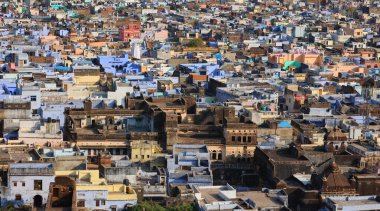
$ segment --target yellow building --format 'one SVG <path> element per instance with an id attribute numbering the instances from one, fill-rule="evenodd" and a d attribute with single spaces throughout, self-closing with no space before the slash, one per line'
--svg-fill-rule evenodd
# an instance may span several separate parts
<path id="1" fill-rule="evenodd" d="M 67 93 L 68 97 L 68 99 L 83 99 L 89 97 L 94 91 L 98 91 L 99 90 L 98 85 L 99 87 L 100 75 L 100 71 L 99 67 L 93 66 L 73 66 L 74 76 L 74 81 L 65 81 L 63 85 L 64 89 Z"/>
<path id="2" fill-rule="evenodd" d="M 136 140 L 135 140 L 133 140 L 131 144 L 131 158 L 130 158 L 132 162 L 146 162 L 151 160 L 154 156 L 152 158 L 152 155 L 156 154 L 161 152 L 161 149 L 157 141 Z"/>
<path id="3" fill-rule="evenodd" d="M 295 73 L 294 75 L 297 82 L 305 82 L 307 77 L 307 73 Z"/>
<path id="4" fill-rule="evenodd" d="M 74 76 L 74 81 L 76 85 L 95 85 L 99 82 L 100 78 L 100 71 L 99 67 L 93 66 L 73 66 Z"/>
<path id="5" fill-rule="evenodd" d="M 127 207 L 131 207 L 137 205 L 137 195 L 131 186 L 127 186 L 123 184 L 107 184 L 107 181 L 104 179 L 99 177 L 99 170 L 74 170 L 72 171 L 56 171 L 54 176 L 65 176 L 69 177 L 75 181 L 76 199 L 76 205 L 78 210 L 121 210 Z"/>
<path id="6" fill-rule="evenodd" d="M 230 163 L 249 163 L 253 160 L 254 152 L 256 148 L 256 146 L 255 145 L 245 146 L 234 145 L 216 146 L 209 145 L 208 148 L 210 154 L 210 158 L 212 162 L 217 162 L 215 161 Z"/>

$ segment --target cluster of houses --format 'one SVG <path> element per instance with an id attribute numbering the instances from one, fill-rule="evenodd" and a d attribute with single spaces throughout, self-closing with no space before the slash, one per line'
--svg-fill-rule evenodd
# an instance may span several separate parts
<path id="1" fill-rule="evenodd" d="M 376 1 L 296 0 L 292 1 L 204 0 L 170 1 L 125 0 L 111 1 L 89 0 L 20 0 L 16 1 L 0 1 L 0 159 L 0 207 L 5 209 L 36 210 L 130 210 L 152 201 L 166 208 L 179 207 L 184 204 L 199 210 L 380 210 L 380 204 L 380 3 Z"/>

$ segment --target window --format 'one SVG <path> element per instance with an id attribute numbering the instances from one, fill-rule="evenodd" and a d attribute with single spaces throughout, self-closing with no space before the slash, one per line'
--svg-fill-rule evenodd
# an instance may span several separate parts
<path id="1" fill-rule="evenodd" d="M 58 197 L 59 195 L 59 188 L 53 188 L 53 197 Z"/>
<path id="2" fill-rule="evenodd" d="M 150 155 L 147 155 L 147 159 L 151 158 L 150 157 Z"/>
<path id="3" fill-rule="evenodd" d="M 235 142 L 235 136 L 232 136 L 232 142 Z"/>
<path id="4" fill-rule="evenodd" d="M 135 158 L 138 159 L 138 155 L 135 155 Z"/>
<path id="5" fill-rule="evenodd" d="M 38 97 L 35 96 L 30 96 L 31 101 L 34 102 L 38 99 L 35 99 Z"/>
<path id="6" fill-rule="evenodd" d="M 238 142 L 241 142 L 241 136 L 238 136 Z"/>
<path id="7" fill-rule="evenodd" d="M 246 136 L 243 136 L 243 142 L 246 142 Z"/>
<path id="8" fill-rule="evenodd" d="M 85 200 L 78 200 L 77 205 L 77 207 L 85 207 Z"/>
<path id="9" fill-rule="evenodd" d="M 104 205 L 105 205 L 105 200 L 101 200 L 101 204 Z"/>
<path id="10" fill-rule="evenodd" d="M 214 149 L 211 153 L 211 158 L 212 160 L 216 160 L 217 156 L 217 154 L 215 150 Z"/>
<path id="11" fill-rule="evenodd" d="M 16 188 L 17 186 L 17 182 L 13 182 L 13 184 Z"/>
<path id="12" fill-rule="evenodd" d="M 248 142 L 251 142 L 251 138 L 252 137 L 248 136 Z"/>
<path id="13" fill-rule="evenodd" d="M 144 159 L 144 155 L 141 155 L 141 159 Z"/>
<path id="14" fill-rule="evenodd" d="M 34 190 L 42 190 L 42 180 L 34 180 Z"/>
<path id="15" fill-rule="evenodd" d="M 25 187 L 25 182 L 22 182 L 22 186 Z"/>
<path id="16" fill-rule="evenodd" d="M 21 194 L 16 194 L 15 196 L 15 200 L 22 200 L 22 198 Z"/>
<path id="17" fill-rule="evenodd" d="M 100 206 L 100 200 L 96 200 L 96 207 Z"/>
<path id="18" fill-rule="evenodd" d="M 218 152 L 218 160 L 222 160 L 222 152 Z"/>

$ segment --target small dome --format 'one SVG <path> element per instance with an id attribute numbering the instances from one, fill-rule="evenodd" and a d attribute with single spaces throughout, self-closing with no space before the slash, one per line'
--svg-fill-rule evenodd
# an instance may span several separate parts
<path id="1" fill-rule="evenodd" d="M 331 165 L 330 165 L 334 173 L 335 172 L 339 171 L 339 168 L 335 161 L 334 162 L 333 161 Z"/>

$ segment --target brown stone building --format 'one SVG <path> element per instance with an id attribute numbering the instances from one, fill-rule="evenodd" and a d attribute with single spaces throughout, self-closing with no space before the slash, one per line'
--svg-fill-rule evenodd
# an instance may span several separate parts
<path id="1" fill-rule="evenodd" d="M 314 186 L 318 189 L 319 188 L 322 195 L 322 196 L 341 195 L 356 195 L 356 191 L 354 182 L 349 180 L 348 179 L 347 177 L 342 174 L 338 166 L 334 161 L 322 174 L 318 175 L 312 175 L 312 182 Z"/>
<path id="2" fill-rule="evenodd" d="M 294 174 L 302 172 L 307 174 L 311 173 L 311 169 L 312 163 L 297 149 L 295 145 L 290 145 L 289 148 L 285 148 L 273 150 L 271 150 L 256 148 L 254 157 L 256 166 L 261 178 L 266 182 L 268 186 L 273 188 L 277 188 L 281 181 L 290 177 Z"/>
<path id="3" fill-rule="evenodd" d="M 344 152 L 346 149 L 348 145 L 348 140 L 347 136 L 343 133 L 341 129 L 335 128 L 334 128 L 326 134 L 325 141 L 325 147 L 326 151 L 330 152 L 334 152 L 335 154 L 339 154 Z"/>
<path id="4" fill-rule="evenodd" d="M 55 182 L 50 184 L 49 189 L 49 193 L 46 206 L 46 210 L 56 211 L 73 210 L 77 210 L 76 203 L 76 188 L 75 181 L 65 176 L 58 176 L 55 178 Z"/>
<path id="5" fill-rule="evenodd" d="M 354 186 L 356 188 L 357 194 L 362 195 L 379 195 L 380 193 L 380 176 L 376 174 L 358 174 L 354 175 L 352 179 L 351 179 Z"/>

